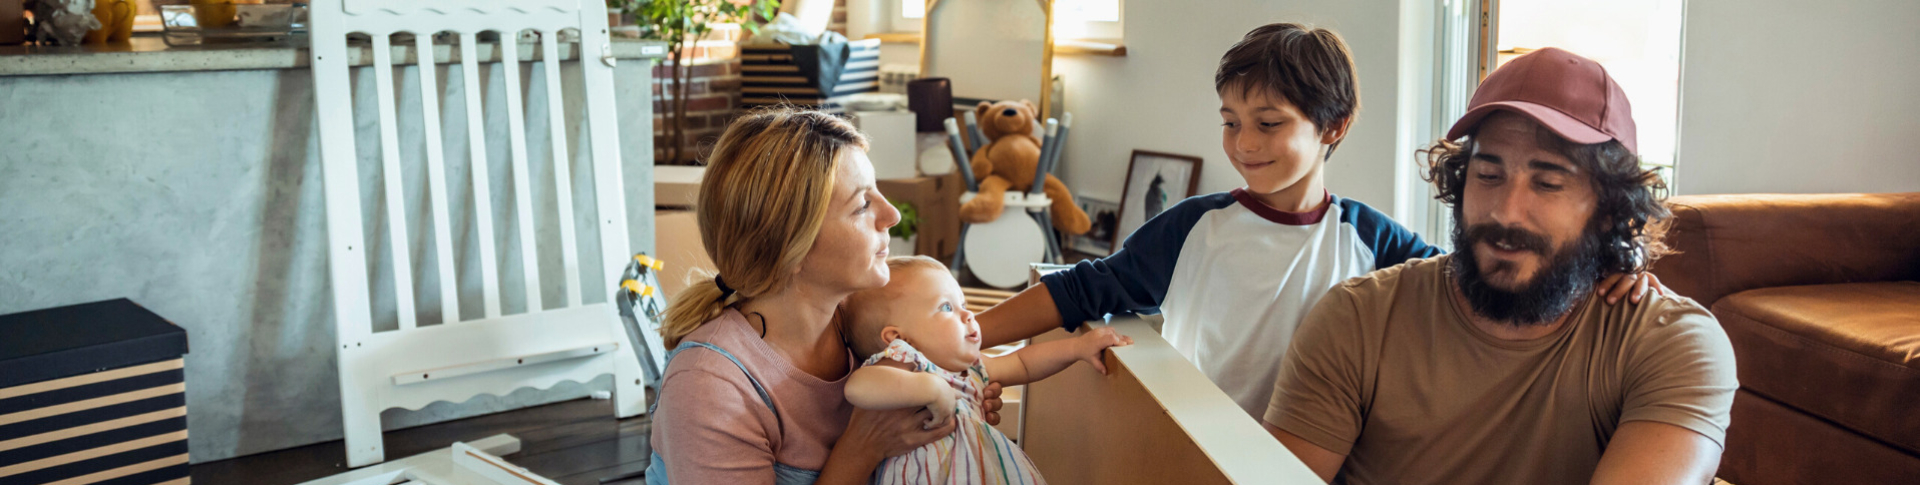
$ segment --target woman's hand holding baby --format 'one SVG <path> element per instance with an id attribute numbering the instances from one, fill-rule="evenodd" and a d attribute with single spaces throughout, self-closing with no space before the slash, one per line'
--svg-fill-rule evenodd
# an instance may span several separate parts
<path id="1" fill-rule="evenodd" d="M 943 397 L 935 400 L 925 407 L 932 414 L 923 424 L 924 429 L 935 429 L 946 425 L 953 420 L 957 412 L 958 401 L 961 397 L 957 390 L 950 386 L 946 386 L 941 382 L 945 391 Z"/>

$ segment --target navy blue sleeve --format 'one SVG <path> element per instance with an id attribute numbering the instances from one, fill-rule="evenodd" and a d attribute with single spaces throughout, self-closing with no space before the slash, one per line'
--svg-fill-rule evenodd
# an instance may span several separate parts
<path id="1" fill-rule="evenodd" d="M 1080 262 L 1071 268 L 1042 277 L 1067 330 L 1074 332 L 1084 321 L 1103 318 L 1109 314 L 1123 314 L 1156 310 L 1165 297 L 1175 265 L 1189 232 L 1205 213 L 1235 203 L 1229 193 L 1216 193 L 1186 199 L 1148 221 L 1127 238 L 1119 250 L 1105 258 Z"/>
<path id="2" fill-rule="evenodd" d="M 1433 257 L 1445 253 L 1440 248 L 1427 244 L 1419 236 L 1389 217 L 1360 202 L 1350 199 L 1340 198 L 1342 223 L 1351 225 L 1356 229 L 1360 239 L 1375 254 L 1375 270 L 1391 267 L 1413 259 Z"/>

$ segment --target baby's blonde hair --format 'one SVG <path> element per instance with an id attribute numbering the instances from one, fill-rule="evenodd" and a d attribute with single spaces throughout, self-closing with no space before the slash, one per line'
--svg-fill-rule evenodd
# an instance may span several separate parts
<path id="1" fill-rule="evenodd" d="M 883 351 L 888 344 L 881 337 L 882 330 L 893 321 L 887 309 L 888 303 L 898 296 L 898 283 L 902 269 L 920 269 L 938 271 L 945 275 L 948 270 L 946 266 L 935 259 L 922 255 L 889 257 L 886 262 L 892 275 L 888 284 L 882 287 L 857 292 L 846 299 L 840 310 L 842 322 L 847 331 L 852 349 L 859 356 L 864 358 Z"/>
<path id="2" fill-rule="evenodd" d="M 714 262 L 720 279 L 735 292 L 723 293 L 712 275 L 699 275 L 685 290 L 674 296 L 659 332 L 670 349 L 703 324 L 719 316 L 724 309 L 755 297 L 784 289 L 811 248 L 821 228 L 835 185 L 835 168 L 854 150 L 866 150 L 868 141 L 849 122 L 822 112 L 782 108 L 752 113 L 733 122 L 721 136 L 707 162 L 707 168 L 699 190 L 697 216 L 703 246 Z"/>

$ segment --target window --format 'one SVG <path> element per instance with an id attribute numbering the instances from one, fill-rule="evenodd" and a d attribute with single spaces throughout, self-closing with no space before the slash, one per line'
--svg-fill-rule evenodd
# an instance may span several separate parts
<path id="1" fill-rule="evenodd" d="M 1495 65 L 1533 50 L 1550 46 L 1564 49 L 1599 62 L 1626 93 L 1631 105 L 1643 164 L 1660 172 L 1671 186 L 1677 146 L 1678 98 L 1683 0 L 1499 0 L 1497 4 Z"/>

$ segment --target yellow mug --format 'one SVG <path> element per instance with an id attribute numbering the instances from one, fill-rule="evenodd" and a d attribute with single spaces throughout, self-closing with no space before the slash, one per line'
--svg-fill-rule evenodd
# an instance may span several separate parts
<path id="1" fill-rule="evenodd" d="M 90 31 L 85 35 L 83 43 L 94 44 L 112 42 L 126 42 L 130 37 L 136 10 L 131 0 L 97 0 L 91 14 L 99 20 L 101 27 Z"/>
<path id="2" fill-rule="evenodd" d="M 261 4 L 263 0 L 189 0 L 189 4 L 194 7 L 194 16 L 198 25 L 203 29 L 213 29 L 230 27 L 235 23 L 237 16 L 236 4 Z"/>

